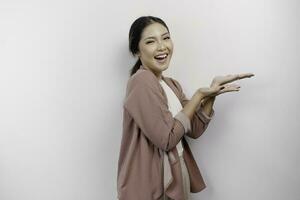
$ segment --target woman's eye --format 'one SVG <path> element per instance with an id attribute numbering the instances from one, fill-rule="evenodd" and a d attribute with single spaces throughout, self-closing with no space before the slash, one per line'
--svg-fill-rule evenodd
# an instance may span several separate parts
<path id="1" fill-rule="evenodd" d="M 146 44 L 152 43 L 154 41 L 147 41 Z"/>
<path id="2" fill-rule="evenodd" d="M 168 37 L 163 38 L 165 39 L 170 39 L 169 35 Z"/>

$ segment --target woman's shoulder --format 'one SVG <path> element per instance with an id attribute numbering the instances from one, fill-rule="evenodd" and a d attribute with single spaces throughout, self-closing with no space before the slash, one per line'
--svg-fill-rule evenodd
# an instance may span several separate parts
<path id="1" fill-rule="evenodd" d="M 155 76 L 151 74 L 153 73 L 148 70 L 139 69 L 138 71 L 129 78 L 128 82 L 144 81 L 143 80 L 145 81 L 143 82 L 148 81 L 152 81 L 150 80 L 154 77 L 151 76 Z"/>
<path id="2" fill-rule="evenodd" d="M 149 87 L 154 89 L 156 88 L 155 85 L 157 85 L 158 82 L 156 77 L 155 76 L 151 71 L 142 69 L 139 69 L 138 71 L 129 78 L 127 84 L 127 88 L 131 88 L 135 86 L 142 87 Z"/>
<path id="3" fill-rule="evenodd" d="M 145 89 L 149 89 L 156 90 L 154 91 L 160 90 L 159 83 L 158 79 L 157 78 L 151 71 L 143 69 L 140 69 L 128 79 L 127 86 L 127 90 L 130 90 L 135 87 L 139 87 Z M 182 91 L 182 88 L 180 83 L 179 82 L 179 81 L 172 77 L 168 76 L 163 76 L 164 79 L 168 84 L 173 86 L 180 91 Z"/>

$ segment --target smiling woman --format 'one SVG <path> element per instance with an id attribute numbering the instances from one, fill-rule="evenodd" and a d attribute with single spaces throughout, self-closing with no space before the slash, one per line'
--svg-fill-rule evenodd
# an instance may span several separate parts
<path id="1" fill-rule="evenodd" d="M 224 76 L 218 76 L 213 80 L 210 88 L 199 88 L 191 99 L 187 99 L 178 81 L 170 77 L 166 77 L 162 74 L 169 66 L 173 51 L 173 44 L 168 27 L 160 18 L 149 16 L 144 16 L 135 20 L 129 31 L 129 48 L 133 55 L 138 57 L 138 60 L 131 70 L 130 77 L 127 84 L 126 93 L 123 108 L 123 132 L 118 164 L 117 187 L 119 200 L 166 200 L 170 199 L 179 200 L 188 200 L 191 192 L 195 193 L 203 190 L 206 186 L 196 162 L 185 137 L 196 139 L 204 133 L 214 113 L 212 108 L 215 96 L 226 92 L 239 91 L 239 85 L 223 85 L 235 80 L 252 76 L 251 74 L 247 74 Z"/>
<path id="2" fill-rule="evenodd" d="M 170 34 L 167 28 L 163 25 L 159 23 L 153 23 L 145 28 L 142 34 L 140 43 L 139 44 L 139 50 L 140 50 L 137 54 L 141 61 L 142 65 L 152 70 L 159 79 L 161 79 L 161 72 L 168 68 L 173 51 L 173 43 L 170 37 Z"/>
<path id="3" fill-rule="evenodd" d="M 129 34 L 129 48 L 133 55 L 139 57 L 137 62 L 131 71 L 131 76 L 139 69 L 141 65 L 151 69 L 159 75 L 160 71 L 164 71 L 168 67 L 170 60 L 172 56 L 173 48 L 173 44 L 171 39 L 169 30 L 167 26 L 164 21 L 156 17 L 149 16 L 147 17 L 141 17 L 134 22 L 131 27 Z M 160 69 L 157 69 L 157 64 L 160 64 Z"/>

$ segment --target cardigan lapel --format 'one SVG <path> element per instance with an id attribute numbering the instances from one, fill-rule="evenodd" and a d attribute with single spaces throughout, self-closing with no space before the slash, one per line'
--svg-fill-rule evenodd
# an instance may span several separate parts
<path id="1" fill-rule="evenodd" d="M 182 189 L 180 186 L 182 183 L 181 171 L 180 162 L 178 164 L 179 158 L 179 156 L 176 145 L 174 148 L 167 152 L 165 152 L 160 149 L 159 150 L 161 155 L 163 159 L 164 167 L 164 188 L 165 192 L 169 194 L 170 196 L 174 196 L 178 191 Z M 182 105 L 179 92 L 178 90 L 172 82 L 170 78 L 161 75 L 162 80 L 169 86 L 178 98 Z M 142 65 L 141 64 L 140 69 L 150 71 L 153 76 L 154 79 L 159 88 L 160 88 L 163 95 L 164 96 L 166 105 L 168 106 L 168 100 L 165 92 L 163 88 L 159 82 L 159 80 L 151 70 Z M 172 181 L 179 182 L 179 186 L 178 184 L 178 183 L 174 185 Z M 166 154 L 168 158 L 165 157 Z M 177 192 L 174 193 L 174 191 L 177 191 Z"/>

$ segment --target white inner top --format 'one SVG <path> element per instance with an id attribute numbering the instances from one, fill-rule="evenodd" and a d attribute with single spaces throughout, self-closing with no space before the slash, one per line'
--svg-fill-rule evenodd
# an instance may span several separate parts
<path id="1" fill-rule="evenodd" d="M 168 104 L 170 112 L 172 113 L 173 117 L 180 111 L 182 110 L 182 106 L 178 98 L 171 88 L 164 82 L 166 81 L 160 80 L 159 81 L 165 92 L 168 100 Z M 180 157 L 183 153 L 182 141 L 180 139 L 180 141 L 176 146 L 179 155 Z"/>

